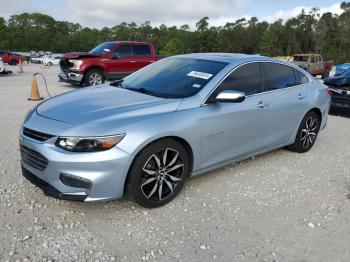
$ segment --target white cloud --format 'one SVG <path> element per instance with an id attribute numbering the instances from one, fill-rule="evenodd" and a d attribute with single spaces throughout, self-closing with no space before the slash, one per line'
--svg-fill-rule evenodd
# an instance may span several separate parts
<path id="1" fill-rule="evenodd" d="M 296 16 L 301 13 L 303 9 L 307 12 L 309 12 L 313 7 L 302 6 L 298 6 L 290 10 L 280 10 L 271 15 L 263 17 L 261 20 L 264 20 L 271 23 L 279 19 L 283 19 L 284 21 L 288 19 Z M 328 12 L 330 12 L 336 14 L 340 14 L 343 12 L 340 8 L 340 3 L 337 3 L 330 6 L 324 7 L 320 7 L 320 13 L 322 14 Z"/>
<path id="2" fill-rule="evenodd" d="M 0 16 L 7 18 L 13 14 L 18 14 L 24 12 L 39 12 L 47 14 L 53 17 L 57 20 L 63 20 L 78 23 L 85 26 L 101 28 L 105 26 L 113 26 L 125 21 L 126 23 L 135 22 L 139 24 L 147 21 L 151 21 L 152 25 L 158 26 L 163 23 L 169 26 L 175 25 L 180 26 L 184 24 L 189 24 L 191 28 L 195 27 L 196 22 L 204 16 L 210 17 L 209 22 L 211 26 L 222 26 L 229 22 L 233 22 L 242 17 L 248 19 L 252 16 L 257 16 L 260 21 L 264 20 L 272 22 L 278 19 L 287 19 L 297 15 L 304 9 L 308 12 L 313 7 L 301 6 L 288 10 L 281 10 L 266 16 L 250 13 L 250 8 L 254 1 L 252 0 L 58 0 L 54 1 L 34 0 L 0 0 Z M 320 8 L 322 12 L 341 13 L 340 3 Z"/>

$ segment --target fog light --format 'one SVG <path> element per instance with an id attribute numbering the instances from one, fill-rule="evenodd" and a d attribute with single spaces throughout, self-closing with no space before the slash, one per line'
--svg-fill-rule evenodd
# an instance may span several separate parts
<path id="1" fill-rule="evenodd" d="M 61 182 L 67 186 L 71 187 L 80 188 L 89 189 L 91 185 L 91 181 L 87 179 L 81 177 L 75 176 L 68 174 L 61 173 L 60 176 L 60 178 Z"/>

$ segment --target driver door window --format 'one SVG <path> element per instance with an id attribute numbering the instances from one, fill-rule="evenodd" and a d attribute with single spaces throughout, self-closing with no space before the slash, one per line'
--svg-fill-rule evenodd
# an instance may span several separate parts
<path id="1" fill-rule="evenodd" d="M 246 94 L 247 96 L 256 94 L 262 92 L 262 82 L 261 63 L 250 63 L 240 67 L 231 73 L 222 83 L 218 88 L 215 93 L 216 96 L 220 91 L 229 90 L 233 90 L 242 92 Z"/>

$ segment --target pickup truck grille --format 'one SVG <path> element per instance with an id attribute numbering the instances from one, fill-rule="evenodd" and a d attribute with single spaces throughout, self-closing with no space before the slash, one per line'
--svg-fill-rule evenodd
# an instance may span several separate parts
<path id="1" fill-rule="evenodd" d="M 42 142 L 43 142 L 55 136 L 52 135 L 43 133 L 33 130 L 29 129 L 24 127 L 23 130 L 23 134 L 26 136 Z"/>
<path id="2" fill-rule="evenodd" d="M 48 164 L 48 158 L 47 160 L 44 156 L 37 152 L 22 145 L 20 145 L 20 149 L 21 157 L 22 162 L 27 164 L 35 169 L 40 171 L 44 171 L 46 168 Z"/>

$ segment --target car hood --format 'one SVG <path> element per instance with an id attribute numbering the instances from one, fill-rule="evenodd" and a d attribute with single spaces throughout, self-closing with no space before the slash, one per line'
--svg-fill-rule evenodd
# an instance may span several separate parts
<path id="1" fill-rule="evenodd" d="M 84 89 L 63 94 L 50 99 L 40 104 L 37 108 L 37 113 L 42 116 L 48 118 L 58 121 L 70 124 L 101 124 L 109 122 L 116 124 L 124 124 L 142 119 L 151 115 L 175 111 L 180 103 L 182 99 L 167 99 L 155 97 L 116 87 L 103 85 L 102 86 L 90 87 Z"/>
<path id="2" fill-rule="evenodd" d="M 328 85 L 329 86 L 342 87 L 340 86 L 346 85 L 350 83 L 350 77 L 346 77 L 340 76 L 339 77 L 335 77 L 327 78 L 324 80 L 324 84 Z"/>
<path id="3" fill-rule="evenodd" d="M 74 52 L 72 53 L 68 53 L 63 56 L 63 58 L 68 59 L 73 59 L 86 58 L 90 58 L 102 56 L 100 55 L 95 54 L 80 52 Z"/>

